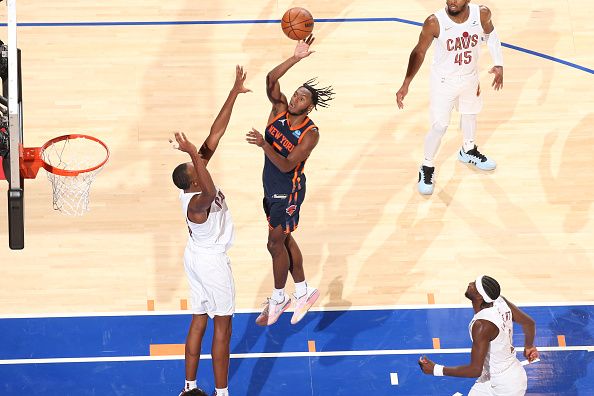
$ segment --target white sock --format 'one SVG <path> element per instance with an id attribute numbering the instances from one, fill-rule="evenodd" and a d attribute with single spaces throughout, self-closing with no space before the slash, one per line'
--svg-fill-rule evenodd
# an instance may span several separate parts
<path id="1" fill-rule="evenodd" d="M 185 391 L 190 390 L 197 388 L 197 384 L 196 380 L 191 381 L 185 380 L 185 384 L 184 389 Z"/>
<path id="2" fill-rule="evenodd" d="M 280 303 L 284 301 L 285 292 L 284 294 L 284 288 L 280 289 L 278 289 L 274 288 L 271 297 L 275 302 Z"/>
<path id="3" fill-rule="evenodd" d="M 220 389 L 219 388 L 215 388 L 216 394 L 216 396 L 229 396 L 229 393 L 228 388 L 224 388 Z"/>
<path id="4" fill-rule="evenodd" d="M 422 164 L 423 165 L 429 167 L 434 167 L 434 164 L 433 159 L 429 159 L 425 158 Z"/>
<path id="5" fill-rule="evenodd" d="M 307 286 L 306 281 L 302 281 L 302 282 L 295 283 L 296 293 L 295 291 L 295 296 L 298 298 L 304 296 L 306 293 L 307 295 Z"/>
<path id="6" fill-rule="evenodd" d="M 466 153 L 474 148 L 475 146 L 474 140 L 464 140 L 463 145 L 463 151 Z"/>
<path id="7" fill-rule="evenodd" d="M 477 124 L 477 116 L 473 114 L 462 114 L 460 120 L 460 127 L 462 131 L 463 135 L 463 148 L 464 152 L 468 152 L 468 151 L 473 149 L 475 145 L 475 139 Z"/>

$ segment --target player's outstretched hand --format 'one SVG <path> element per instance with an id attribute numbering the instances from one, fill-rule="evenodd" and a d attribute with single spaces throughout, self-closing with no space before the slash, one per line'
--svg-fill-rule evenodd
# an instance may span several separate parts
<path id="1" fill-rule="evenodd" d="M 174 135 L 175 135 L 175 139 L 178 143 L 176 145 L 171 138 L 169 141 L 173 146 L 174 148 L 187 153 L 192 153 L 190 152 L 196 151 L 196 149 L 195 145 L 188 140 L 184 133 L 180 132 L 175 132 Z"/>
<path id="2" fill-rule="evenodd" d="M 403 101 L 408 92 L 408 86 L 403 84 L 401 88 L 397 91 L 396 96 L 396 101 L 399 109 L 403 109 L 404 105 Z"/>
<path id="3" fill-rule="evenodd" d="M 493 66 L 489 72 L 490 74 L 494 74 L 494 78 L 492 83 L 492 87 L 496 90 L 500 90 L 503 86 L 503 67 L 501 66 Z"/>
<path id="4" fill-rule="evenodd" d="M 243 71 L 243 66 L 237 65 L 236 68 L 236 75 L 235 82 L 232 90 L 238 93 L 243 93 L 252 92 L 252 90 L 245 87 L 244 88 L 244 83 L 246 79 L 248 73 Z"/>
<path id="5" fill-rule="evenodd" d="M 535 359 L 539 359 L 539 353 L 536 347 L 534 346 L 526 346 L 524 349 L 524 355 L 527 359 L 529 362 L 533 362 Z"/>
<path id="6" fill-rule="evenodd" d="M 435 364 L 435 363 L 430 360 L 425 356 L 421 356 L 423 357 L 420 357 L 418 363 L 423 373 L 432 375 Z"/>
<path id="7" fill-rule="evenodd" d="M 309 35 L 305 40 L 299 40 L 297 44 L 294 52 L 294 56 L 298 59 L 302 59 L 306 57 L 315 52 L 316 51 L 309 51 L 310 46 L 314 42 L 315 38 L 313 35 Z"/>
<path id="8" fill-rule="evenodd" d="M 252 128 L 252 130 L 247 133 L 246 136 L 246 141 L 251 144 L 253 144 L 259 147 L 261 147 L 264 145 L 265 141 L 261 133 L 254 128 Z"/>

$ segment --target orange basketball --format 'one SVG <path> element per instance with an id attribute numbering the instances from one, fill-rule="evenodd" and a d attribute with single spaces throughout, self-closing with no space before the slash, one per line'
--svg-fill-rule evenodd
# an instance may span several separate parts
<path id="1" fill-rule="evenodd" d="M 286 11 L 281 20 L 281 26 L 283 31 L 290 39 L 297 40 L 303 40 L 312 33 L 314 25 L 314 20 L 310 12 L 303 8 L 295 7 Z"/>

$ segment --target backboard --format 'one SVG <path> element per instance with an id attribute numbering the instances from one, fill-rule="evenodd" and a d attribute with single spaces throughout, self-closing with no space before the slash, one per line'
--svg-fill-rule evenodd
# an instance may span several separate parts
<path id="1" fill-rule="evenodd" d="M 22 112 L 21 54 L 17 47 L 16 0 L 7 0 L 6 4 L 8 9 L 8 45 L 2 44 L 0 62 L 0 77 L 2 81 L 2 94 L 0 98 L 1 113 L 0 118 L 0 154 L 2 158 L 2 170 L 0 176 L 8 180 L 8 192 L 7 196 L 8 210 L 9 244 L 10 249 L 24 249 L 24 183 L 20 171 L 20 155 L 23 143 Z"/>

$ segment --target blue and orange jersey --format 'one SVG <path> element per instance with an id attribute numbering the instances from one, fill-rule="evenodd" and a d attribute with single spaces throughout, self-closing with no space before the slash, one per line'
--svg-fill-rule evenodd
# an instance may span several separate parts
<path id="1" fill-rule="evenodd" d="M 271 123 L 267 126 L 265 134 L 265 139 L 274 149 L 278 153 L 286 158 L 295 147 L 300 144 L 304 136 L 316 127 L 312 120 L 308 117 L 299 125 L 291 125 L 291 116 L 285 111 L 276 116 Z M 292 170 L 286 173 L 280 171 L 265 155 L 265 162 L 263 172 L 263 182 L 265 195 L 268 196 L 275 194 L 290 194 L 300 190 L 305 187 L 306 178 L 303 172 L 306 160 L 302 161 Z"/>

